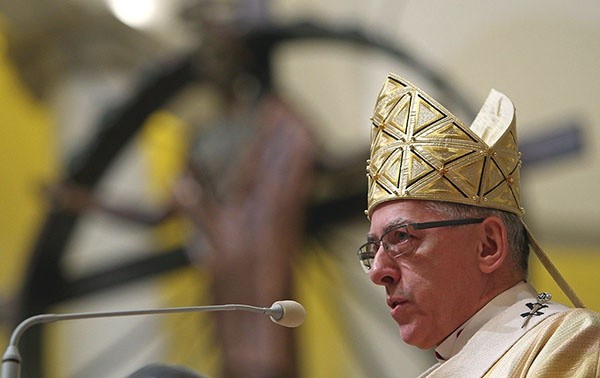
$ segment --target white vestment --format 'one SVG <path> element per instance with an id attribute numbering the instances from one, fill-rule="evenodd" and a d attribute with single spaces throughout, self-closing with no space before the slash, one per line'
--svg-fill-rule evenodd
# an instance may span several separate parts
<path id="1" fill-rule="evenodd" d="M 523 282 L 502 293 L 491 301 L 436 348 L 436 353 L 440 362 L 421 375 L 428 378 L 443 377 L 587 377 L 594 378 L 599 376 L 600 330 L 600 314 L 582 309 L 571 309 L 558 303 L 548 302 L 531 316 L 527 316 L 537 302 L 536 298 L 537 294 L 529 284 Z"/>

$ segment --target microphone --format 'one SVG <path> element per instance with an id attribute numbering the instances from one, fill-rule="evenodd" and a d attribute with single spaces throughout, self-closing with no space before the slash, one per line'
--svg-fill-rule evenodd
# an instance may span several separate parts
<path id="1" fill-rule="evenodd" d="M 273 322 L 283 326 L 293 328 L 299 326 L 304 322 L 306 311 L 300 303 L 292 300 L 275 301 L 270 307 L 258 307 L 241 304 L 234 304 L 203 306 L 178 307 L 136 310 L 72 313 L 62 314 L 42 314 L 33 316 L 24 320 L 16 327 L 11 335 L 7 348 L 2 359 L 2 373 L 1 378 L 20 378 L 20 371 L 21 357 L 18 348 L 19 341 L 26 330 L 35 325 L 68 320 L 146 315 L 166 314 L 173 313 L 228 311 L 244 311 L 267 314 Z"/>

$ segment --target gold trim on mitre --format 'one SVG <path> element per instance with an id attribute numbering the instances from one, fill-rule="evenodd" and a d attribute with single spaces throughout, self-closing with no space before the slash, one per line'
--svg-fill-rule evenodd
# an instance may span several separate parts
<path id="1" fill-rule="evenodd" d="M 492 90 L 472 125 L 468 127 L 439 103 L 421 90 L 407 81 L 393 74 L 389 74 L 378 96 L 372 121 L 371 142 L 371 155 L 367 165 L 368 187 L 368 207 L 366 212 L 369 217 L 376 206 L 384 202 L 401 199 L 415 199 L 452 202 L 508 211 L 522 216 L 524 212 L 520 199 L 520 180 L 519 171 L 521 163 L 517 142 L 514 106 L 508 97 L 499 92 Z"/>

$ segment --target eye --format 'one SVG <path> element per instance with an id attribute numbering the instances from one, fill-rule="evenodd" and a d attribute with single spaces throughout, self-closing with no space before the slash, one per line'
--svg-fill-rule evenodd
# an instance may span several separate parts
<path id="1" fill-rule="evenodd" d="M 402 228 L 389 232 L 385 237 L 385 240 L 387 244 L 392 245 L 402 244 L 408 241 L 411 237 L 411 235 L 407 232 L 406 228 L 402 227 Z"/>

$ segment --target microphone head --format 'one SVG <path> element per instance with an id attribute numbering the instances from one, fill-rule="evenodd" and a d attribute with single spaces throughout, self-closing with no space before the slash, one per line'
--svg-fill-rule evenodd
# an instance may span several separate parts
<path id="1" fill-rule="evenodd" d="M 270 309 L 271 313 L 270 317 L 272 321 L 280 325 L 293 328 L 297 327 L 303 323 L 306 315 L 306 312 L 303 306 L 298 302 L 291 300 L 284 300 L 273 303 Z"/>

